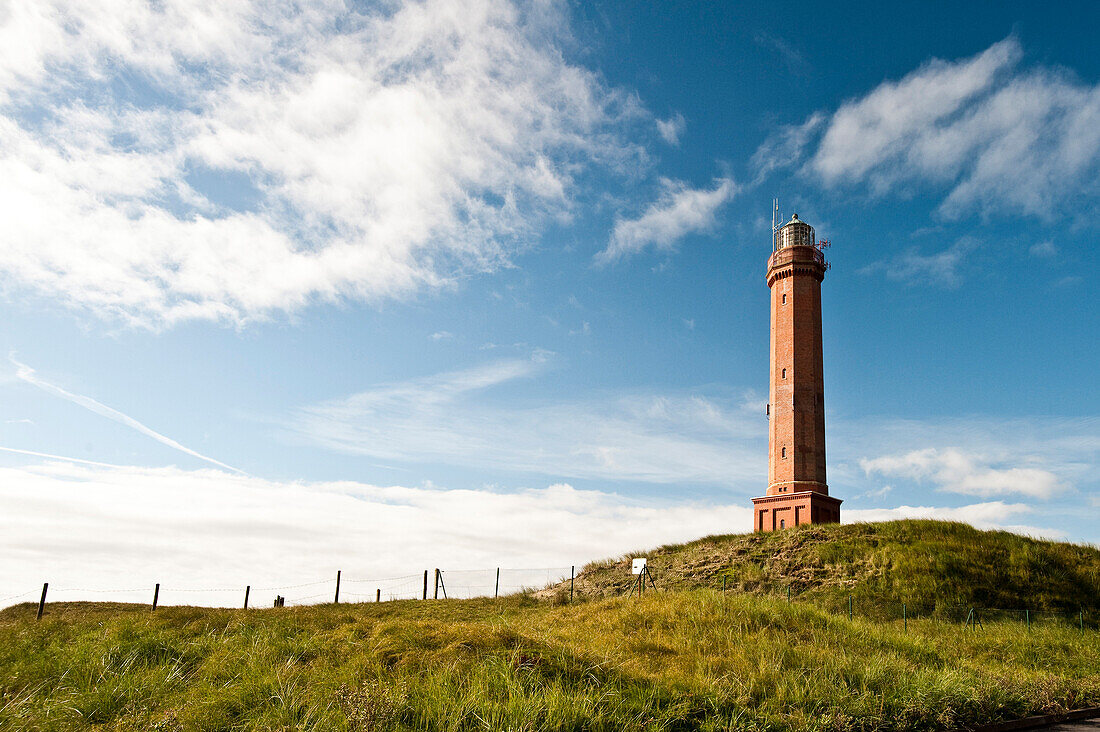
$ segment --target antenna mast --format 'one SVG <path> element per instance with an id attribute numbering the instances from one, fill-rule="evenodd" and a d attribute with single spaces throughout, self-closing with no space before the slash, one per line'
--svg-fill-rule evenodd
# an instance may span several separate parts
<path id="1" fill-rule="evenodd" d="M 782 222 L 782 216 L 780 215 L 778 198 L 773 198 L 772 221 L 773 251 L 777 250 L 777 245 L 778 241 L 777 236 L 778 229 Z"/>

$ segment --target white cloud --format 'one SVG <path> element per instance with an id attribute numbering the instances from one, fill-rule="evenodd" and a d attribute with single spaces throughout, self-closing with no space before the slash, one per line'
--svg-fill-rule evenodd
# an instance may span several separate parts
<path id="1" fill-rule="evenodd" d="M 1025 504 L 1006 504 L 1000 500 L 954 507 L 910 506 L 905 505 L 887 509 L 851 509 L 844 512 L 843 519 L 845 523 L 888 521 L 908 519 L 929 519 L 964 522 L 982 529 L 1001 529 L 1036 537 L 1054 539 L 1065 539 L 1065 532 L 1060 530 L 1013 523 L 1019 515 L 1032 513 L 1031 507 Z"/>
<path id="2" fill-rule="evenodd" d="M 751 510 L 746 506 L 634 501 L 614 493 L 576 489 L 564 484 L 510 492 L 371 485 L 354 482 L 278 482 L 208 470 L 78 465 L 64 461 L 0 468 L 0 550 L 8 560 L 0 566 L 0 599 L 50 583 L 50 599 L 103 599 L 149 601 L 154 582 L 162 583 L 161 600 L 166 604 L 240 605 L 245 585 L 253 585 L 252 605 L 270 605 L 276 591 L 257 589 L 317 582 L 277 591 L 291 600 L 318 602 L 331 598 L 337 568 L 343 571 L 342 598 L 374 600 L 375 588 L 419 596 L 423 569 L 441 567 L 451 594 L 493 593 L 494 568 L 560 568 L 557 572 L 502 572 L 505 589 L 553 578 L 577 565 L 632 549 L 691 539 L 705 534 L 744 531 L 751 525 Z M 68 588 L 136 589 L 128 593 L 97 594 Z M 228 588 L 222 592 L 190 592 L 180 589 Z M 363 581 L 403 576 L 397 581 Z"/>
<path id="3" fill-rule="evenodd" d="M 492 592 L 496 566 L 501 568 L 505 591 L 567 574 L 570 566 L 632 550 L 716 534 L 748 532 L 752 510 L 742 500 L 731 504 L 633 500 L 612 492 L 576 489 L 563 483 L 509 492 L 373 485 L 349 481 L 311 482 L 274 481 L 211 470 L 77 464 L 71 461 L 50 461 L 0 469 L 0 551 L 9 560 L 0 565 L 0 606 L 35 599 L 43 581 L 51 582 L 49 600 L 108 600 L 149 602 L 154 583 L 161 582 L 161 603 L 239 606 L 245 585 L 252 585 L 251 605 L 269 606 L 276 593 L 286 595 L 291 603 L 329 601 L 337 569 L 343 571 L 343 601 L 372 600 L 378 587 L 384 595 L 419 596 L 423 569 L 442 568 L 451 596 Z M 1028 506 L 997 501 L 951 508 L 910 506 L 879 510 L 846 510 L 846 522 L 925 518 L 965 521 L 983 528 L 1005 528 L 1035 535 L 1057 536 L 1059 532 L 1013 523 L 1032 512 Z M 557 570 L 508 572 L 512 569 L 549 567 Z"/>
<path id="4" fill-rule="evenodd" d="M 818 112 L 802 124 L 780 131 L 763 145 L 754 160 L 762 176 L 775 167 L 803 161 L 803 149 L 811 150 L 802 171 L 829 186 L 867 185 L 876 195 L 921 184 L 946 190 L 939 211 L 954 218 L 975 210 L 985 213 L 1005 211 L 1051 218 L 1072 215 L 1082 200 L 1094 205 L 1100 168 L 1100 85 L 1086 85 L 1057 68 L 1017 69 L 1022 52 L 1015 38 L 1007 38 L 974 57 L 953 62 L 932 60 L 898 81 L 885 82 L 864 96 L 845 103 L 829 116 L 815 145 L 805 138 L 818 131 Z M 771 150 L 786 150 L 790 155 L 771 155 Z"/>
<path id="5" fill-rule="evenodd" d="M 521 8 L 505 0 L 431 0 L 362 11 L 325 0 L 284 7 L 244 1 L 167 0 L 160 3 L 45 1 L 14 4 L 0 21 L 0 214 L 5 220 L 0 273 L 3 282 L 101 315 L 155 328 L 194 317 L 239 322 L 321 301 L 399 297 L 425 287 L 444 287 L 457 274 L 498 268 L 548 219 L 569 215 L 575 178 L 593 164 L 615 166 L 639 152 L 620 143 L 616 129 L 632 102 L 601 85 L 592 73 L 564 61 L 557 42 L 568 36 L 562 8 L 553 2 Z"/>
<path id="6" fill-rule="evenodd" d="M 388 461 L 435 462 L 500 471 L 579 479 L 629 480 L 659 483 L 707 483 L 717 485 L 763 485 L 766 479 L 766 436 L 760 413 L 745 416 L 720 399 L 696 394 L 621 393 L 545 403 L 523 397 L 522 380 L 536 376 L 544 366 L 540 359 L 496 361 L 479 367 L 409 381 L 380 385 L 351 396 L 304 408 L 285 426 L 295 438 L 339 452 L 369 456 Z M 496 399 L 493 389 L 509 383 L 508 400 Z"/>
<path id="7" fill-rule="evenodd" d="M 680 138 L 686 126 L 686 121 L 681 113 L 677 113 L 667 120 L 662 120 L 658 119 L 655 121 L 660 135 L 667 143 L 674 146 L 679 145 Z"/>
<path id="8" fill-rule="evenodd" d="M 814 113 L 804 122 L 798 125 L 785 126 L 766 140 L 753 155 L 751 163 L 756 172 L 755 183 L 759 183 L 774 170 L 788 167 L 796 164 L 802 159 L 805 150 L 825 123 L 825 116 L 821 113 Z"/>
<path id="9" fill-rule="evenodd" d="M 718 209 L 732 198 L 738 190 L 738 186 L 729 178 L 722 178 L 710 189 L 691 189 L 681 181 L 662 180 L 663 190 L 661 196 L 637 219 L 619 219 L 615 224 L 607 247 L 596 256 L 597 263 L 606 264 L 640 252 L 650 246 L 663 251 L 671 251 L 678 241 L 687 234 L 707 230 L 713 226 Z"/>
<path id="10" fill-rule="evenodd" d="M 438 331 L 433 333 L 428 337 L 432 340 L 438 341 L 443 340 L 451 340 L 454 338 L 454 334 L 448 331 Z"/>
<path id="11" fill-rule="evenodd" d="M 962 281 L 961 267 L 968 255 L 976 249 L 978 245 L 974 239 L 964 238 L 957 241 L 946 249 L 930 254 L 922 254 L 916 249 L 910 249 L 890 259 L 878 261 L 861 268 L 860 272 L 866 274 L 882 271 L 888 279 L 899 281 L 909 284 L 932 284 L 950 288 L 958 287 Z"/>
<path id="12" fill-rule="evenodd" d="M 10 358 L 16 369 L 17 378 L 48 393 L 73 403 L 101 416 L 124 425 L 158 442 L 178 451 L 219 467 L 239 473 L 243 471 L 204 455 L 150 428 L 134 418 L 85 395 L 75 394 L 38 377 L 33 369 L 28 366 Z"/>
<path id="13" fill-rule="evenodd" d="M 1003 460 L 993 464 L 988 458 L 955 448 L 926 448 L 897 455 L 888 455 L 870 459 L 860 459 L 860 466 L 868 476 L 881 475 L 890 478 L 906 478 L 916 481 L 931 481 L 945 491 L 987 497 L 1014 494 L 1047 500 L 1064 487 L 1056 474 L 1043 468 L 1019 466 Z"/>

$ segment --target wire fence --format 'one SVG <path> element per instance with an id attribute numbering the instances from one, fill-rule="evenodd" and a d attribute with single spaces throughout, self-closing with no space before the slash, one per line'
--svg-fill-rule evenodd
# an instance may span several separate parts
<path id="1" fill-rule="evenodd" d="M 536 591 L 569 581 L 575 571 L 575 566 L 544 568 L 496 568 L 472 570 L 431 569 L 411 574 L 378 578 L 345 576 L 339 571 L 336 577 L 286 585 L 222 587 L 188 587 L 157 583 L 153 586 L 108 589 L 44 585 L 0 598 L 0 608 L 38 601 L 40 616 L 47 603 L 74 602 L 106 602 L 147 605 L 153 608 L 169 606 L 232 607 L 254 608 L 316 605 L 328 603 L 359 603 L 435 599 L 467 599 L 504 596 Z"/>
<path id="2" fill-rule="evenodd" d="M 134 607 L 183 606 L 252 608 L 319 605 L 330 603 L 360 603 L 500 597 L 548 590 L 547 597 L 574 600 L 575 566 L 542 568 L 496 568 L 472 570 L 425 570 L 411 574 L 377 578 L 345 576 L 339 571 L 337 577 L 283 585 L 209 588 L 162 585 L 116 589 L 76 587 L 53 587 L 47 584 L 0 598 L 0 608 L 38 602 L 38 618 L 44 613 L 48 602 L 118 602 Z M 1100 628 L 1100 618 L 1095 608 L 1037 607 L 1012 608 L 994 607 L 978 602 L 956 602 L 912 596 L 878 594 L 859 588 L 847 595 L 836 588 L 771 585 L 749 593 L 719 578 L 713 588 L 725 594 L 763 594 L 797 604 L 814 606 L 849 618 L 901 623 L 907 628 L 910 621 L 930 620 L 951 623 L 968 630 L 983 630 L 987 624 L 1014 623 L 1023 627 L 1068 626 L 1083 630 Z M 627 592 L 623 587 L 609 588 L 612 594 L 634 595 L 636 581 Z M 652 590 L 663 591 L 659 577 Z"/>

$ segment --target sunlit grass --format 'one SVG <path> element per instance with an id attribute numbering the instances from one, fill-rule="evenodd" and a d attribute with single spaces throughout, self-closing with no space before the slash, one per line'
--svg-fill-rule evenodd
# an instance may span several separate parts
<path id="1" fill-rule="evenodd" d="M 245 611 L 175 608 L 123 613 L 79 605 L 57 606 L 38 624 L 29 605 L 4 612 L 0 627 L 0 728 L 16 730 L 126 729 L 139 730 L 593 729 L 665 729 L 918 730 L 1015 717 L 1100 703 L 1100 632 L 1053 625 L 1027 629 L 1019 623 L 988 623 L 983 631 L 966 631 L 960 624 L 928 619 L 911 621 L 907 633 L 900 622 L 854 621 L 811 606 L 760 597 L 694 590 L 553 606 L 528 599 L 404 602 Z"/>
<path id="2" fill-rule="evenodd" d="M 541 602 L 528 595 L 468 601 L 413 601 L 253 610 L 235 610 L 66 603 L 49 605 L 41 623 L 30 603 L 0 612 L 0 730 L 639 730 L 934 730 L 1100 704 L 1100 633 L 1095 628 L 1097 550 L 932 522 L 905 522 L 899 525 L 812 527 L 766 536 L 716 537 L 648 553 L 662 591 L 624 598 L 631 576 L 620 561 L 590 567 L 579 577 L 576 603 L 554 590 Z M 1046 619 L 1029 627 L 1018 616 L 985 614 L 982 629 L 970 630 L 943 608 L 981 601 L 1046 610 Z M 926 612 L 904 621 L 889 609 L 916 596 L 930 598 Z M 1089 608 L 1084 631 L 1073 622 L 1072 607 Z M 797 581 L 790 603 L 781 589 Z M 854 619 L 847 615 L 847 596 L 854 596 Z M 712 589 L 726 576 L 729 593 Z"/>

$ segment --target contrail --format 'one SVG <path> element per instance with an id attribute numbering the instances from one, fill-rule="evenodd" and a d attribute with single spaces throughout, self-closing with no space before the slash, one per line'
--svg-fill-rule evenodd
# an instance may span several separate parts
<path id="1" fill-rule="evenodd" d="M 32 368 L 16 360 L 12 355 L 8 358 L 17 368 L 16 377 L 49 393 L 72 402 L 102 416 L 125 425 L 165 445 L 191 456 L 220 467 L 244 475 L 248 475 L 243 471 L 197 452 L 164 435 L 159 433 L 133 418 L 119 411 L 86 396 L 72 393 L 62 388 L 38 378 Z"/>
<path id="2" fill-rule="evenodd" d="M 116 468 L 123 467 L 115 464 L 57 455 L 53 454 L 0 446 L 0 451 L 59 460 L 61 461 L 78 463 L 103 467 Z"/>

